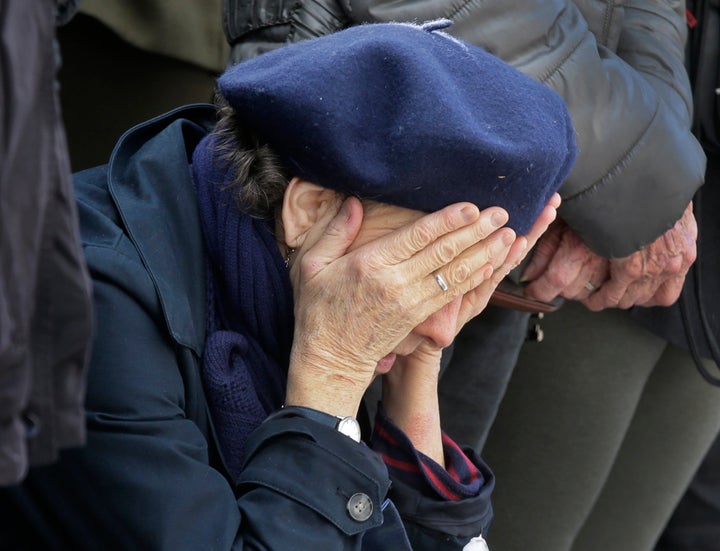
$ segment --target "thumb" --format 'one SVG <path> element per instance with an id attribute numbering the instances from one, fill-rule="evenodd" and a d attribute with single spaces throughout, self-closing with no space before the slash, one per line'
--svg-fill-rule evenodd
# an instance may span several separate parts
<path id="1" fill-rule="evenodd" d="M 520 278 L 521 282 L 528 282 L 536 279 L 545 272 L 560 246 L 562 235 L 562 224 L 557 220 L 539 239 L 529 254 L 530 258 L 523 271 Z"/>

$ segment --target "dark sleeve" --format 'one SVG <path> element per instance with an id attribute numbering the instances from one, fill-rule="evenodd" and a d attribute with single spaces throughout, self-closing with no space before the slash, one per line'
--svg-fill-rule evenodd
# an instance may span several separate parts
<path id="1" fill-rule="evenodd" d="M 414 550 L 461 549 L 473 538 L 483 541 L 481 536 L 486 534 L 492 518 L 491 494 L 494 487 L 494 476 L 489 468 L 470 448 L 461 449 L 447 436 L 443 435 L 443 446 L 446 457 L 447 470 L 416 450 L 409 439 L 385 414 L 381 405 L 377 414 L 371 445 L 382 457 L 388 467 L 392 481 L 392 485 L 389 495 L 401 515 Z"/>
<path id="2" fill-rule="evenodd" d="M 334 0 L 259 0 L 251 2 L 240 0 L 223 0 L 223 23 L 226 37 L 231 47 L 230 63 L 236 63 L 287 44 L 325 35 L 346 27 L 351 21 L 341 2 Z"/>
<path id="3" fill-rule="evenodd" d="M 47 534 L 52 548 L 85 549 L 276 549 L 358 549 L 364 532 L 382 522 L 381 506 L 389 484 L 386 468 L 375 452 L 330 429 L 297 418 L 265 424 L 255 437 L 238 484 L 229 483 L 219 464 L 213 462 L 210 429 L 198 420 L 204 410 L 196 358 L 191 351 L 175 342 L 167 330 L 153 283 L 128 238 L 110 220 L 84 206 L 85 248 L 93 279 L 97 328 L 89 374 L 86 405 L 88 430 L 88 446 L 74 451 L 55 467 L 36 474 L 28 484 L 12 492 L 15 507 L 22 503 L 32 526 L 29 534 L 35 539 Z M 349 498 L 358 493 L 366 494 L 374 505 L 373 514 L 359 522 L 350 517 L 347 508 Z"/>
<path id="4" fill-rule="evenodd" d="M 387 416 L 382 405 L 379 405 L 370 446 L 382 457 L 388 468 L 392 479 L 401 479 L 426 497 L 448 501 L 456 501 L 477 496 L 485 484 L 485 475 L 447 434 L 442 435 L 443 450 L 446 466 L 441 465 L 416 449 L 406 434 L 395 425 Z"/>

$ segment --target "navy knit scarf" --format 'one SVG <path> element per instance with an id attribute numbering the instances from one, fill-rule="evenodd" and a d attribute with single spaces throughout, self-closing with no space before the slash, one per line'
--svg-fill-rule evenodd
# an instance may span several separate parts
<path id="1" fill-rule="evenodd" d="M 207 247 L 207 283 L 208 295 L 207 328 L 202 369 L 203 382 L 213 420 L 230 474 L 236 479 L 240 471 L 245 444 L 249 435 L 269 414 L 278 409 L 284 401 L 287 371 L 294 322 L 292 290 L 287 270 L 273 234 L 274 221 L 253 219 L 239 210 L 233 192 L 227 188 L 233 173 L 216 151 L 216 137 L 210 134 L 199 143 L 193 154 L 192 172 L 197 191 L 200 215 Z"/>

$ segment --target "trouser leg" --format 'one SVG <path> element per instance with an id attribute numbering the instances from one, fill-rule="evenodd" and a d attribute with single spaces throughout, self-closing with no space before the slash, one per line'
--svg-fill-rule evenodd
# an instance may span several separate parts
<path id="1" fill-rule="evenodd" d="M 664 341 L 641 328 L 623 311 L 613 310 L 594 313 L 575 303 L 567 303 L 558 311 L 547 315 L 543 321 L 545 337 L 542 343 L 526 343 L 521 351 L 517 365 L 485 447 L 484 456 L 498 478 L 494 498 L 495 518 L 489 532 L 489 547 L 505 551 L 561 551 L 569 549 L 602 489 L 633 416 L 646 381 L 664 349 Z"/>
<path id="2" fill-rule="evenodd" d="M 603 550 L 612 549 L 616 551 L 647 551 L 653 548 L 667 521 L 720 428 L 720 389 L 710 385 L 699 375 L 689 352 L 669 345 L 652 373 L 604 488 L 573 547 L 577 551 Z M 720 524 L 718 516 L 720 509 L 715 509 L 714 537 L 710 547 L 691 545 L 682 549 L 695 551 L 720 548 Z M 716 506 L 720 505 L 720 476 L 710 469 L 708 482 L 714 479 L 717 493 L 713 496 Z"/>
<path id="3" fill-rule="evenodd" d="M 485 311 L 466 325 L 455 340 L 452 356 L 440 379 L 439 392 L 441 415 L 444 430 L 460 444 L 471 445 L 480 453 L 484 444 L 516 362 L 518 353 L 526 335 L 529 314 L 499 307 L 489 306 Z"/>
<path id="4" fill-rule="evenodd" d="M 668 523 L 655 551 L 714 551 L 720 541 L 720 435 L 715 440 Z"/>

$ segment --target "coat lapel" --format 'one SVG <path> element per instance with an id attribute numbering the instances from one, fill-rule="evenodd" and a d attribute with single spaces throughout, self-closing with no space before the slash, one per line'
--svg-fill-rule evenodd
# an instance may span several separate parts
<path id="1" fill-rule="evenodd" d="M 192 152 L 199 141 L 213 127 L 216 112 L 211 105 L 193 105 L 180 108 L 131 129 L 119 141 L 110 159 L 109 189 L 125 226 L 155 284 L 169 331 L 177 342 L 192 349 L 199 357 L 202 353 L 205 331 L 205 271 L 204 248 L 194 188 L 189 168 Z"/>

